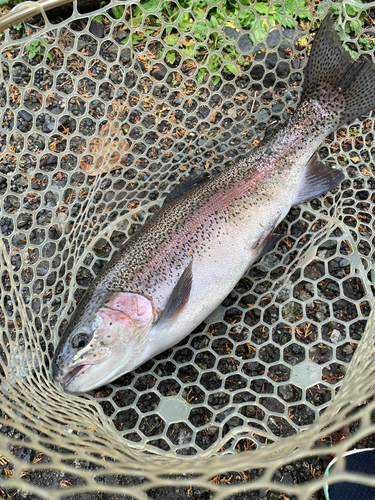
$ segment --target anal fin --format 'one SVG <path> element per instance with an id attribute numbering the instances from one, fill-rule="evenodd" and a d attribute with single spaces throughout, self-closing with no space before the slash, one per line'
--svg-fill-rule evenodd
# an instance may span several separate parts
<path id="1" fill-rule="evenodd" d="M 184 271 L 175 287 L 172 292 L 164 309 L 157 323 L 168 323 L 176 319 L 176 318 L 182 311 L 185 307 L 189 299 L 192 286 L 192 267 L 193 261 L 191 261 Z"/>
<path id="2" fill-rule="evenodd" d="M 299 204 L 310 200 L 336 187 L 345 179 L 345 175 L 341 170 L 330 167 L 317 160 L 317 156 L 315 154 L 310 160 L 303 171 L 300 179 L 300 183 L 294 195 L 294 204 Z"/>

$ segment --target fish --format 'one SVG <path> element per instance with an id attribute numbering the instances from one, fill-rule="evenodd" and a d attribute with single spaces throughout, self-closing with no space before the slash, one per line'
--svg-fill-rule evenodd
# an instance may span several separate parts
<path id="1" fill-rule="evenodd" d="M 305 69 L 300 101 L 295 111 L 284 123 L 280 124 L 243 158 L 209 179 L 201 171 L 196 171 L 168 194 L 162 207 L 133 235 L 128 239 L 87 289 L 74 311 L 58 343 L 52 362 L 52 377 L 67 393 L 82 393 L 98 388 L 135 369 L 151 358 L 181 341 L 209 316 L 232 290 L 250 266 L 286 235 L 276 234 L 275 229 L 293 206 L 307 201 L 337 187 L 345 178 L 344 172 L 318 161 L 315 152 L 325 138 L 342 124 L 347 123 L 375 108 L 375 67 L 369 58 L 353 61 L 344 49 L 334 28 L 332 15 L 328 12 L 316 33 Z"/>

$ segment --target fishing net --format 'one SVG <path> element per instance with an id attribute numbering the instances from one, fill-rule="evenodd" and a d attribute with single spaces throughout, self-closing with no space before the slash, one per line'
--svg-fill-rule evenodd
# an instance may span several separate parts
<path id="1" fill-rule="evenodd" d="M 222 2 L 145 0 L 137 3 L 112 2 L 90 13 L 74 5 L 65 20 L 42 13 L 5 31 L 1 38 L 0 133 L 1 258 L 0 355 L 0 494 L 17 491 L 21 498 L 59 499 L 98 491 L 98 498 L 166 498 L 169 490 L 178 498 L 234 498 L 305 499 L 322 488 L 324 469 L 334 454 L 340 460 L 328 479 L 332 482 L 347 479 L 341 454 L 353 445 L 359 446 L 373 433 L 374 335 L 374 216 L 375 212 L 374 115 L 362 117 L 328 137 L 318 153 L 321 159 L 346 171 L 346 179 L 337 190 L 292 209 L 281 225 L 287 237 L 250 269 L 218 309 L 184 341 L 108 385 L 81 396 L 67 395 L 51 380 L 50 368 L 55 344 L 84 290 L 115 252 L 161 205 L 171 188 L 198 166 L 212 172 L 225 168 L 259 144 L 265 132 L 293 113 L 300 94 L 303 72 L 313 37 L 309 29 L 333 4 L 344 45 L 353 56 L 365 53 L 374 60 L 375 34 L 375 4 L 317 2 L 307 7 L 303 0 L 276 3 L 228 0 Z M 352 474 L 349 478 L 375 485 L 375 479 Z"/>

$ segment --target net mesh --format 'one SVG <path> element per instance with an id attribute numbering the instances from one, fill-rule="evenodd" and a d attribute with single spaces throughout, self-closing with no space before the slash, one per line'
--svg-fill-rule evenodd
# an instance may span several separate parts
<path id="1" fill-rule="evenodd" d="M 16 488 L 47 499 L 67 498 L 74 493 L 96 491 L 142 499 L 164 486 L 186 488 L 189 497 L 201 489 L 220 499 L 247 491 L 265 498 L 306 498 L 323 486 L 322 474 L 331 454 L 338 456 L 373 432 L 374 317 L 371 312 L 374 299 L 374 235 L 375 183 L 373 114 L 341 128 L 327 139 L 318 154 L 322 160 L 345 170 L 348 176 L 339 189 L 292 209 L 282 225 L 287 237 L 250 269 L 218 309 L 184 341 L 112 383 L 82 396 L 67 395 L 51 381 L 50 367 L 54 346 L 81 295 L 112 255 L 161 205 L 167 192 L 197 166 L 213 171 L 225 168 L 258 144 L 266 130 L 286 118 L 296 107 L 311 39 L 309 29 L 317 17 L 321 19 L 330 4 L 246 2 L 181 2 L 110 3 L 102 10 L 81 14 L 74 4 L 72 16 L 62 22 L 28 20 L 20 30 L 7 30 L 1 39 L 0 136 L 1 253 L 0 354 L 0 493 Z M 375 3 L 361 5 L 353 2 L 344 7 L 335 3 L 344 43 L 352 55 L 365 53 L 374 60 Z M 348 479 L 341 458 L 328 481 Z M 298 487 L 284 477 L 297 468 L 306 470 Z"/>

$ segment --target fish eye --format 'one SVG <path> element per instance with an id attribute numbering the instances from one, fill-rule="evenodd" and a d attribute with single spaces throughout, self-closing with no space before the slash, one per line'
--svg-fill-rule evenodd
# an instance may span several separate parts
<path id="1" fill-rule="evenodd" d="M 74 348 L 81 348 L 85 347 L 88 343 L 88 335 L 85 333 L 77 333 L 73 338 L 71 343 Z"/>

